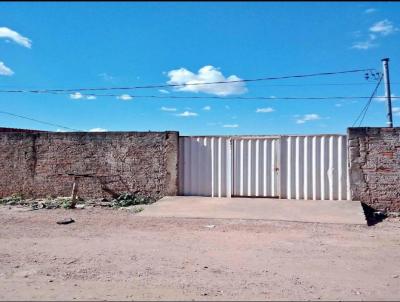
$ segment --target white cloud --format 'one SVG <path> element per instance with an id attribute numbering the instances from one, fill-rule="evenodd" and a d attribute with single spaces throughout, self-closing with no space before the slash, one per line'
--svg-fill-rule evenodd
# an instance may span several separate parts
<path id="1" fill-rule="evenodd" d="M 206 111 L 210 111 L 211 110 L 211 106 L 207 105 L 208 106 L 204 106 L 202 109 Z"/>
<path id="2" fill-rule="evenodd" d="M 306 114 L 304 115 L 300 118 L 296 120 L 296 123 L 299 124 L 303 124 L 307 122 L 308 121 L 320 120 L 322 118 L 317 114 L 311 113 L 313 114 Z"/>
<path id="3" fill-rule="evenodd" d="M 392 22 L 386 19 L 378 22 L 377 22 L 370 27 L 369 30 L 371 32 L 383 35 L 384 36 L 390 35 L 391 34 L 398 30 L 399 29 L 395 27 Z"/>
<path id="4" fill-rule="evenodd" d="M 122 100 L 126 101 L 134 99 L 133 98 L 133 97 L 127 94 L 123 94 L 119 96 L 116 98 Z"/>
<path id="5" fill-rule="evenodd" d="M 274 109 L 270 107 L 265 107 L 267 108 L 257 108 L 256 113 L 268 113 L 276 111 Z"/>
<path id="6" fill-rule="evenodd" d="M 168 91 L 164 89 L 160 89 L 159 92 L 165 94 L 169 94 L 169 91 Z"/>
<path id="7" fill-rule="evenodd" d="M 369 14 L 373 13 L 377 11 L 377 9 L 373 8 L 369 8 L 364 11 L 365 14 Z"/>
<path id="8" fill-rule="evenodd" d="M 237 81 L 242 80 L 235 75 L 233 75 L 226 77 L 216 68 L 210 65 L 208 65 L 199 69 L 197 74 L 190 71 L 185 68 L 168 71 L 168 76 L 170 79 L 167 83 L 171 85 L 192 84 L 216 82 Z M 192 92 L 198 93 L 199 92 L 220 96 L 224 96 L 242 94 L 248 91 L 244 82 L 233 82 L 235 83 L 221 84 L 191 85 L 179 87 L 175 87 L 175 90 L 179 91 Z"/>
<path id="9" fill-rule="evenodd" d="M 32 42 L 31 40 L 21 35 L 17 32 L 10 29 L 6 27 L 0 27 L 0 38 L 4 38 L 12 40 L 16 43 L 22 46 L 27 48 L 31 48 Z"/>
<path id="10" fill-rule="evenodd" d="M 186 117 L 191 117 L 198 116 L 198 114 L 194 112 L 186 111 L 185 112 L 178 114 L 177 115 L 177 116 Z"/>
<path id="11" fill-rule="evenodd" d="M 169 112 L 173 112 L 177 111 L 177 108 L 169 107 L 164 107 L 164 106 L 160 108 L 160 110 Z"/>
<path id="12" fill-rule="evenodd" d="M 76 93 L 70 94 L 70 98 L 75 100 L 82 99 L 92 100 L 96 99 L 96 96 L 92 95 L 84 95 L 79 92 L 74 92 Z"/>
<path id="13" fill-rule="evenodd" d="M 381 102 L 386 102 L 387 98 L 386 100 L 386 96 L 378 96 L 374 98 L 376 101 Z M 392 97 L 396 97 L 396 95 L 392 93 L 391 96 Z M 396 100 L 397 99 L 392 99 L 392 102 Z"/>
<path id="14" fill-rule="evenodd" d="M 360 41 L 354 42 L 351 48 L 355 49 L 366 50 L 371 49 L 369 48 L 377 47 L 378 45 L 374 43 L 373 44 L 371 40 L 368 40 L 364 41 Z"/>
<path id="15" fill-rule="evenodd" d="M 228 128 L 237 128 L 240 126 L 237 124 L 226 124 L 221 127 Z"/>
<path id="16" fill-rule="evenodd" d="M 106 132 L 109 130 L 102 128 L 93 128 L 88 131 L 90 132 Z"/>
<path id="17" fill-rule="evenodd" d="M 2 62 L 0 60 L 0 75 L 6 76 L 10 76 L 14 74 L 14 72 Z"/>
<path id="18" fill-rule="evenodd" d="M 394 26 L 392 22 L 387 19 L 380 21 L 373 24 L 368 30 L 368 35 L 365 39 L 364 41 L 358 41 L 354 42 L 351 48 L 353 49 L 366 50 L 370 49 L 371 48 L 379 46 L 378 41 L 380 37 L 387 36 L 394 33 L 399 30 L 398 28 Z"/>
<path id="19" fill-rule="evenodd" d="M 76 92 L 72 94 L 70 94 L 70 98 L 73 99 L 82 99 L 83 97 L 83 96 L 80 92 Z"/>
<path id="20" fill-rule="evenodd" d="M 99 78 L 100 77 L 105 81 L 109 82 L 114 80 L 115 79 L 114 77 L 110 75 L 105 72 L 98 74 Z"/>
<path id="21" fill-rule="evenodd" d="M 11 40 L 20 45 L 29 48 L 31 48 L 31 44 L 32 44 L 31 40 L 25 37 L 24 37 L 17 32 L 10 29 L 6 27 L 0 27 L 0 38 L 2 38 L 9 39 L 5 41 L 8 42 Z M 13 75 L 14 73 L 13 71 L 2 62 L 0 62 L 0 75 L 9 76 Z"/>
<path id="22" fill-rule="evenodd" d="M 392 110 L 393 115 L 398 116 L 400 116 L 400 107 L 393 107 Z"/>

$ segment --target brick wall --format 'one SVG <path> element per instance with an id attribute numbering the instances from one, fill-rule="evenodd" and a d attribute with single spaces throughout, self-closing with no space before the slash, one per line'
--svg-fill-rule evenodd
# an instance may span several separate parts
<path id="1" fill-rule="evenodd" d="M 359 200 L 377 210 L 386 211 L 400 211 L 400 128 L 348 128 L 349 151 L 350 179 L 351 192 L 353 200 Z"/>
<path id="2" fill-rule="evenodd" d="M 21 132 L 30 133 L 45 132 L 49 132 L 47 131 L 36 130 L 30 129 L 13 128 L 8 128 L 0 127 L 0 132 Z"/>
<path id="3" fill-rule="evenodd" d="M 157 198 L 166 195 L 177 195 L 177 182 L 178 132 L 108 132 L 90 133 L 20 132 L 0 131 L 0 196 L 2 197 L 17 193 L 32 197 L 61 196 L 70 196 L 72 188 L 73 177 L 66 174 L 89 174 L 95 176 L 80 178 L 78 195 L 85 198 L 91 197 L 95 198 L 100 197 L 110 198 L 113 193 L 118 194 L 125 192 L 136 192 Z"/>

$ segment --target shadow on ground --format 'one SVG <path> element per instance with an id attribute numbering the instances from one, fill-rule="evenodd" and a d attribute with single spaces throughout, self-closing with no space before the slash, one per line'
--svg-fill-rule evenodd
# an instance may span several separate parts
<path id="1" fill-rule="evenodd" d="M 381 212 L 377 211 L 371 207 L 365 204 L 366 203 L 361 203 L 362 205 L 367 222 L 368 227 L 369 226 L 372 226 L 385 220 L 388 216 Z"/>

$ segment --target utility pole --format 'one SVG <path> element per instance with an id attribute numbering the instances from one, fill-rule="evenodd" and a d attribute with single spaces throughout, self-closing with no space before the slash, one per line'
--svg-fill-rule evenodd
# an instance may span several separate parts
<path id="1" fill-rule="evenodd" d="M 390 83 L 389 72 L 389 58 L 384 58 L 383 60 L 382 58 L 383 68 L 383 73 L 385 88 L 385 95 L 387 102 L 387 123 L 388 127 L 393 128 L 392 108 L 391 97 Z"/>

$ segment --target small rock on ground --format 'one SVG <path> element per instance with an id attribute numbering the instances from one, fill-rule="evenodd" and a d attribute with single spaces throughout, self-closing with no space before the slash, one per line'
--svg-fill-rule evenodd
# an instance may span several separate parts
<path id="1" fill-rule="evenodd" d="M 75 222 L 72 218 L 68 218 L 70 219 L 65 219 L 55 222 L 58 224 L 69 224 Z"/>

